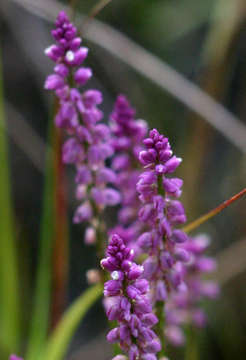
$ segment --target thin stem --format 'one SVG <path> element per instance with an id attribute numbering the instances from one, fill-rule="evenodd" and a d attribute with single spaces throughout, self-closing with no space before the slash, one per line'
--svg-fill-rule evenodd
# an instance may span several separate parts
<path id="1" fill-rule="evenodd" d="M 184 360 L 198 360 L 198 352 L 197 335 L 195 330 L 193 326 L 192 325 L 188 325 L 186 331 L 186 336 L 187 340 L 185 348 L 185 351 Z"/>
<path id="2" fill-rule="evenodd" d="M 89 14 L 84 23 L 83 27 L 84 27 L 99 14 L 100 11 L 109 4 L 112 0 L 99 0 L 97 4 L 92 8 Z"/>
<path id="3" fill-rule="evenodd" d="M 71 15 L 74 20 L 76 13 L 76 9 L 78 1 L 79 0 L 70 0 Z"/>
<path id="4" fill-rule="evenodd" d="M 202 224 L 206 222 L 213 217 L 219 213 L 224 209 L 240 198 L 246 194 L 246 188 L 243 189 L 243 190 L 229 199 L 225 201 L 214 209 L 203 215 L 189 224 L 182 228 L 182 230 L 188 233 L 200 226 Z"/>
<path id="5" fill-rule="evenodd" d="M 68 231 L 67 210 L 66 183 L 66 177 L 64 164 L 62 160 L 61 150 L 63 137 L 60 129 L 56 128 L 54 136 L 54 153 L 55 157 L 54 160 L 55 204 L 54 234 L 53 265 L 53 279 L 51 309 L 51 329 L 55 326 L 59 320 L 64 310 L 66 298 L 69 261 L 68 248 L 69 250 L 69 236 Z"/>
<path id="6" fill-rule="evenodd" d="M 158 357 L 161 358 L 161 357 L 166 355 L 165 346 L 165 338 L 164 334 L 165 322 L 165 317 L 164 302 L 162 301 L 158 301 L 156 305 L 156 315 L 159 321 L 158 322 L 156 326 L 156 332 L 161 342 L 161 347 L 162 345 L 161 351 L 158 353 Z"/>

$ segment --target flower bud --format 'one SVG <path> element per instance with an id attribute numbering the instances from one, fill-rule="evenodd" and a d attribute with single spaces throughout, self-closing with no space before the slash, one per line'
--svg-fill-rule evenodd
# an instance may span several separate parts
<path id="1" fill-rule="evenodd" d="M 91 269 L 86 272 L 86 276 L 88 284 L 92 285 L 93 284 L 99 283 L 101 279 L 100 274 L 101 273 L 97 270 L 95 269 Z"/>
<path id="2" fill-rule="evenodd" d="M 92 227 L 88 227 L 85 232 L 85 243 L 88 245 L 95 244 L 96 242 L 96 232 L 94 228 Z"/>

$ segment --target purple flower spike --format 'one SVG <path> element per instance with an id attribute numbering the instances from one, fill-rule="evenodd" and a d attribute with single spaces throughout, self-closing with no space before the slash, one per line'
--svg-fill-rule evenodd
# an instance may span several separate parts
<path id="1" fill-rule="evenodd" d="M 55 44 L 46 49 L 45 53 L 49 58 L 55 62 L 54 73 L 48 76 L 45 82 L 45 89 L 54 91 L 59 101 L 59 109 L 55 119 L 56 126 L 65 130 L 67 135 L 67 139 L 63 145 L 62 155 L 63 163 L 72 164 L 76 167 L 76 174 L 75 181 L 77 185 L 76 195 L 77 199 L 83 202 L 77 209 L 73 218 L 75 223 L 86 222 L 90 221 L 95 214 L 99 214 L 103 210 L 105 206 L 115 206 L 120 202 L 121 198 L 118 190 L 106 187 L 109 183 L 113 184 L 116 180 L 116 176 L 113 170 L 106 168 L 105 160 L 113 155 L 114 150 L 111 144 L 111 130 L 107 125 L 100 123 L 103 116 L 102 112 L 98 109 L 98 105 L 102 103 L 102 95 L 100 91 L 92 89 L 81 92 L 80 87 L 86 84 L 92 76 L 92 70 L 82 65 L 88 54 L 88 48 L 81 46 L 82 40 L 77 34 L 77 29 L 70 21 L 66 13 L 63 11 L 58 14 L 52 34 L 55 40 Z M 97 225 L 94 225 L 94 232 L 92 228 L 86 232 L 85 239 L 86 243 L 94 243 L 96 239 L 96 235 Z"/>
<path id="2" fill-rule="evenodd" d="M 111 143 L 116 155 L 113 160 L 112 167 L 115 171 L 117 175 L 113 184 L 117 187 L 121 194 L 121 204 L 122 206 L 118 213 L 118 218 L 119 226 L 110 230 L 110 233 L 117 233 L 122 236 L 125 235 L 124 238 L 138 253 L 138 245 L 135 241 L 140 234 L 142 225 L 137 220 L 137 216 L 139 208 L 139 202 L 136 190 L 136 183 L 137 183 L 140 171 L 136 167 L 136 163 L 138 160 L 138 155 L 143 148 L 141 144 L 147 132 L 147 126 L 144 120 L 135 120 L 135 110 L 133 109 L 124 95 L 119 95 L 116 100 L 113 111 L 110 118 L 110 127 L 114 136 Z"/>
<path id="3" fill-rule="evenodd" d="M 9 360 L 23 360 L 23 359 L 15 355 L 10 355 L 10 356 Z"/>
<path id="4" fill-rule="evenodd" d="M 180 230 L 174 228 L 175 225 L 184 223 L 186 220 L 185 212 L 181 203 L 175 199 L 179 197 L 182 192 L 181 188 L 183 183 L 181 179 L 167 177 L 180 165 L 181 159 L 174 156 L 169 142 L 167 137 L 160 134 L 155 128 L 149 132 L 149 137 L 144 140 L 146 150 L 139 152 L 139 160 L 145 169 L 141 174 L 137 186 L 137 190 L 139 194 L 139 198 L 142 203 L 139 213 L 139 218 L 144 224 L 148 231 L 142 234 L 138 239 L 138 245 L 141 251 L 145 252 L 149 255 L 148 259 L 144 262 L 144 274 L 151 282 L 153 305 L 157 301 L 166 301 L 171 291 L 176 291 L 183 282 L 183 278 L 185 274 L 183 270 L 183 264 L 189 260 L 189 254 L 188 250 L 180 249 L 178 245 L 186 242 L 188 238 L 186 234 Z M 178 268 L 180 263 L 181 269 Z"/>
<path id="5" fill-rule="evenodd" d="M 144 167 L 136 186 L 142 206 L 139 211 L 139 220 L 143 223 L 145 232 L 138 236 L 137 242 L 139 251 L 148 255 L 143 264 L 144 270 L 143 276 L 150 281 L 151 297 L 153 305 L 161 301 L 165 310 L 166 326 L 165 332 L 168 341 L 177 347 L 184 344 L 185 338 L 182 325 L 190 322 L 199 327 L 205 325 L 205 318 L 203 313 L 198 307 L 198 303 L 203 296 L 213 298 L 218 295 L 218 286 L 212 282 L 203 282 L 201 277 L 202 273 L 212 272 L 215 268 L 214 260 L 203 255 L 209 243 L 207 237 L 203 235 L 193 239 L 188 237 L 186 233 L 175 227 L 186 222 L 185 210 L 181 202 L 176 199 L 181 196 L 183 183 L 182 179 L 170 176 L 181 163 L 181 159 L 173 154 L 168 138 L 154 129 L 149 132 L 149 136 L 143 142 L 146 148 L 139 153 L 139 161 Z M 130 296 L 136 296 L 131 288 Z"/>
<path id="6" fill-rule="evenodd" d="M 161 347 L 160 343 L 152 328 L 158 321 L 152 310 L 148 295 L 149 287 L 148 280 L 140 278 L 144 268 L 133 262 L 134 251 L 125 245 L 124 241 L 116 234 L 110 239 L 107 250 L 107 257 L 101 261 L 101 265 L 111 273 L 112 280 L 107 281 L 104 286 L 104 294 L 106 298 L 105 306 L 107 315 L 110 320 L 118 320 L 118 326 L 110 331 L 107 336 L 107 340 L 111 343 L 119 342 L 122 349 L 128 354 L 128 358 L 133 360 L 140 359 L 156 359 L 155 354 L 160 351 Z M 113 359 L 118 360 L 124 359 L 124 355 L 119 355 Z"/>
<path id="7" fill-rule="evenodd" d="M 184 275 L 184 282 L 181 288 L 179 284 L 179 291 L 172 292 L 166 304 L 166 316 L 167 330 L 166 334 L 168 341 L 175 345 L 178 346 L 183 345 L 184 335 L 180 326 L 190 323 L 199 328 L 200 328 L 206 325 L 206 317 L 203 311 L 199 308 L 199 304 L 202 298 L 207 297 L 213 299 L 217 297 L 219 293 L 219 289 L 217 284 L 211 281 L 203 281 L 202 274 L 215 270 L 215 263 L 213 259 L 204 256 L 204 252 L 209 244 L 209 239 L 204 235 L 200 235 L 194 238 L 190 238 L 185 242 L 180 244 L 175 251 L 175 257 L 178 257 L 180 261 L 184 261 L 183 265 L 180 269 Z M 189 259 L 187 256 L 189 253 Z M 174 278 L 173 280 L 178 280 Z"/>

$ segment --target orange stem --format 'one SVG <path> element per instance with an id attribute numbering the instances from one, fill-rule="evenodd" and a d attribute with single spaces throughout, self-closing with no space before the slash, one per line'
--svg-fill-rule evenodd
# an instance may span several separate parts
<path id="1" fill-rule="evenodd" d="M 67 290 L 68 264 L 68 234 L 67 211 L 65 168 L 61 157 L 62 135 L 61 130 L 56 128 L 54 135 L 54 147 L 55 157 L 54 161 L 55 183 L 55 234 L 53 256 L 53 264 L 52 309 L 51 329 L 52 327 L 53 329 L 58 322 L 64 310 L 66 298 Z"/>
<path id="2" fill-rule="evenodd" d="M 240 198 L 246 194 L 246 188 L 244 188 L 244 189 L 229 199 L 225 201 L 214 209 L 203 215 L 189 224 L 182 228 L 182 230 L 188 233 L 189 232 L 195 229 L 205 222 L 219 213 L 224 209 Z"/>

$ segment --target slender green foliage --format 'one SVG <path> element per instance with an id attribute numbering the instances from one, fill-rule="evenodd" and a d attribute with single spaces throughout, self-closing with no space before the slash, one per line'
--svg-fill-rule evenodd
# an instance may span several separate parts
<path id="1" fill-rule="evenodd" d="M 46 165 L 45 184 L 43 201 L 43 205 L 41 225 L 41 232 L 38 264 L 36 288 L 35 293 L 33 313 L 32 318 L 31 329 L 26 359 L 29 360 L 36 360 L 46 340 L 49 320 L 50 309 L 51 287 L 52 261 L 52 255 L 54 236 L 55 211 L 54 200 L 55 189 L 54 178 L 54 158 L 53 160 L 54 153 L 48 152 L 47 155 Z M 51 122 L 49 131 L 50 135 L 51 143 L 54 136 L 53 120 Z"/>
<path id="2" fill-rule="evenodd" d="M 1 165 L 0 172 L 0 245 L 1 249 L 0 254 L 0 314 L 1 318 L 0 329 L 0 345 L 5 355 L 8 356 L 9 352 L 18 350 L 19 337 L 20 333 L 19 320 L 19 298 L 18 277 L 16 249 L 12 204 L 8 163 L 8 154 L 4 114 L 3 87 L 3 82 L 1 62 L 1 57 L 0 60 L 0 163 Z"/>
<path id="3" fill-rule="evenodd" d="M 186 336 L 187 340 L 185 348 L 184 360 L 198 360 L 199 358 L 199 348 L 197 332 L 196 331 L 192 325 L 188 325 L 186 329 Z"/>
<path id="4" fill-rule="evenodd" d="M 44 353 L 41 354 L 39 359 L 52 360 L 62 360 L 64 357 L 68 346 L 78 326 L 89 309 L 102 294 L 102 284 L 97 284 L 90 288 L 85 291 L 70 307 L 65 313 L 63 317 L 60 321 L 57 327 L 54 331 L 49 340 L 45 349 Z"/>

